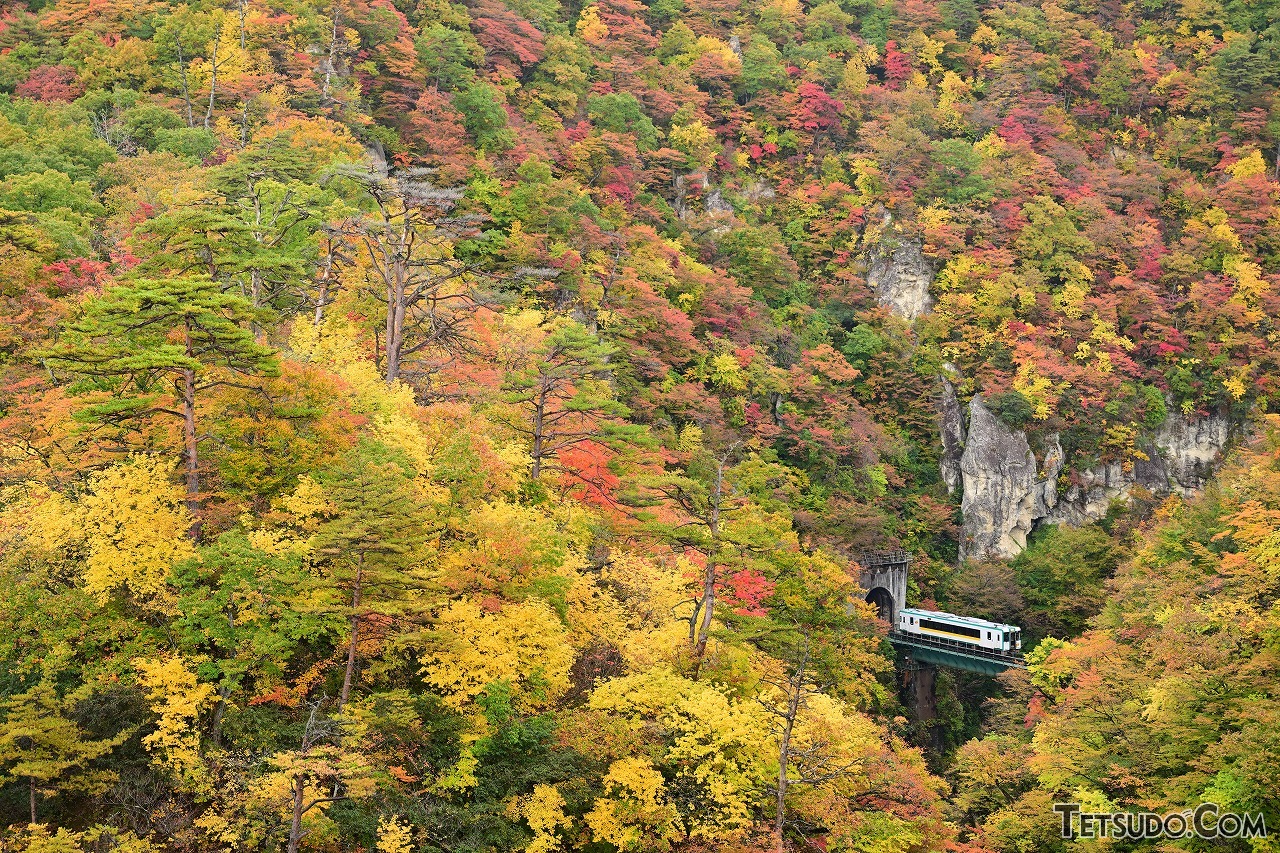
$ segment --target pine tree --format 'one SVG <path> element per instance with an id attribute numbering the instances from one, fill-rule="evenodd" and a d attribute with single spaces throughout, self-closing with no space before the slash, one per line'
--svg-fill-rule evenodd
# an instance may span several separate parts
<path id="1" fill-rule="evenodd" d="M 353 686 L 362 625 L 371 616 L 396 617 L 413 607 L 412 591 L 421 592 L 424 584 L 410 572 L 413 545 L 430 538 L 430 520 L 412 482 L 414 474 L 408 464 L 382 445 L 364 442 L 331 467 L 318 473 L 315 479 L 323 489 L 328 508 L 312 542 L 317 552 L 326 560 L 329 571 L 328 582 L 344 589 L 350 598 L 345 609 L 349 623 L 349 638 L 343 682 L 338 704 L 339 710 L 346 704 Z"/>
<path id="2" fill-rule="evenodd" d="M 170 209 L 148 221 L 145 248 L 148 256 L 139 271 L 147 274 L 168 270 L 199 270 L 229 289 L 236 289 L 257 308 L 293 309 L 306 298 L 317 259 L 317 245 L 314 237 L 326 217 L 340 218 L 351 211 L 314 182 L 324 163 L 308 148 L 289 146 L 297 135 L 305 141 L 343 145 L 342 138 L 286 132 L 244 150 L 229 162 L 205 174 L 196 199 Z"/>
<path id="3" fill-rule="evenodd" d="M 335 174 L 352 182 L 374 210 L 353 224 L 349 237 L 369 260 L 365 291 L 380 302 L 387 312 L 379 346 L 386 382 L 391 383 L 402 376 L 409 361 L 425 353 L 456 349 L 462 323 L 476 304 L 472 266 L 454 256 L 454 242 L 476 234 L 475 222 L 454 212 L 464 192 L 459 188 L 434 186 L 432 169 L 401 169 L 387 177 L 379 177 L 359 168 L 337 168 Z"/>
<path id="4" fill-rule="evenodd" d="M 692 676 L 696 680 L 706 651 L 716 610 L 717 587 L 722 581 L 720 570 L 727 554 L 732 554 L 736 543 L 733 536 L 726 536 L 725 525 L 729 515 L 742 509 L 747 499 L 735 488 L 730 471 L 740 451 L 739 442 L 734 442 L 717 456 L 705 450 L 694 455 L 683 474 L 664 475 L 649 485 L 678 509 L 680 521 L 674 525 L 666 521 L 658 521 L 650 525 L 650 530 L 679 549 L 698 551 L 703 557 L 704 562 L 701 593 L 694 600 L 694 608 L 688 619 L 688 639 L 692 655 Z"/>
<path id="5" fill-rule="evenodd" d="M 630 410 L 613 396 L 613 391 L 603 377 L 610 370 L 609 361 L 616 350 L 613 346 L 599 341 L 576 322 L 566 321 L 555 327 L 536 349 L 531 364 L 513 373 L 504 385 L 506 400 L 519 405 L 525 417 L 511 425 L 530 439 L 530 478 L 537 481 L 548 462 L 564 449 L 592 440 L 607 444 L 640 437 L 638 428 L 629 428 L 606 420 L 626 417 Z"/>
<path id="6" fill-rule="evenodd" d="M 196 417 L 198 394 L 216 385 L 241 384 L 243 377 L 278 374 L 274 350 L 256 343 L 247 325 L 256 315 L 249 303 L 238 295 L 223 292 L 207 278 L 189 276 L 169 279 L 138 279 L 106 290 L 102 296 L 88 302 L 79 318 L 69 326 L 61 343 L 42 354 L 52 367 L 60 366 L 84 378 L 72 387 L 75 392 L 109 391 L 114 398 L 88 406 L 79 414 L 84 420 L 116 426 L 161 413 L 182 419 L 184 427 L 187 503 L 196 520 L 190 532 L 197 538 L 200 484 Z"/>

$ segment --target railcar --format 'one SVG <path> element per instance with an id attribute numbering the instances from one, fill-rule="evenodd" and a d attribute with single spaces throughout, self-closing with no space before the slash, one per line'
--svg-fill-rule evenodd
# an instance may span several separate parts
<path id="1" fill-rule="evenodd" d="M 965 645 L 975 646 L 990 651 L 1012 653 L 1021 651 L 1021 631 L 1019 626 L 995 622 L 943 612 L 911 608 L 905 608 L 900 611 L 896 627 L 899 632 Z"/>

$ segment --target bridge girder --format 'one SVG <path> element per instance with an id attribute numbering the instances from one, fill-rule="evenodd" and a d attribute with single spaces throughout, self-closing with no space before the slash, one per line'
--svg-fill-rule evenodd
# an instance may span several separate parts
<path id="1" fill-rule="evenodd" d="M 1025 664 L 1020 657 L 991 655 L 971 653 L 962 650 L 933 645 L 907 638 L 899 634 L 889 636 L 890 643 L 919 663 L 956 669 L 992 676 L 1011 668 L 1025 668 Z"/>

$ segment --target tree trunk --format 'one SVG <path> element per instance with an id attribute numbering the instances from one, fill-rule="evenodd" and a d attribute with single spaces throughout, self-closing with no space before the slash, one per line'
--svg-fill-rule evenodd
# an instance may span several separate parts
<path id="1" fill-rule="evenodd" d="M 215 35 L 212 48 L 212 56 L 210 65 L 211 73 L 211 90 L 206 114 L 204 118 L 204 129 L 209 130 L 215 104 L 216 90 L 216 73 L 218 60 L 217 55 L 219 40 L 218 36 Z"/>
<path id="2" fill-rule="evenodd" d="M 182 91 L 185 108 L 186 119 L 188 128 L 193 128 L 194 126 L 192 106 L 189 89 L 186 65 L 182 49 L 181 40 L 175 35 L 174 42 L 181 71 L 181 79 Z"/>
<path id="3" fill-rule="evenodd" d="M 254 226 L 252 235 L 259 248 L 266 249 L 266 236 L 263 231 L 262 201 L 254 179 L 250 176 L 246 181 L 246 185 L 253 202 L 254 214 Z M 254 308 L 262 308 L 264 303 L 264 283 L 261 269 L 255 266 L 250 271 L 251 300 Z M 266 344 L 266 331 L 255 317 L 250 323 L 257 343 Z M 243 100 L 242 144 L 247 145 L 247 100 Z"/>
<path id="4" fill-rule="evenodd" d="M 801 682 L 794 685 L 794 689 L 788 700 L 788 711 L 784 719 L 784 726 L 779 746 L 779 767 L 774 834 L 776 853 L 785 853 L 785 799 L 789 784 L 788 774 L 790 741 L 795 721 L 798 714 L 799 702 L 803 687 L 801 670 Z"/>
<path id="5" fill-rule="evenodd" d="M 221 744 L 221 725 L 224 717 L 230 690 L 225 684 L 218 689 L 218 701 L 210 725 L 210 741 L 216 746 Z"/>
<path id="6" fill-rule="evenodd" d="M 340 9 L 336 1 L 332 7 L 332 31 L 327 63 L 322 90 L 321 103 L 326 105 L 330 100 L 331 81 L 335 68 L 337 49 Z"/>
<path id="7" fill-rule="evenodd" d="M 199 515 L 200 510 L 199 493 L 198 455 L 195 413 L 195 371 L 189 367 L 183 370 L 183 398 L 184 434 L 186 453 L 186 476 L 187 506 L 193 517 L 192 525 L 189 531 L 191 538 L 198 540 L 201 526 Z M 190 320 L 187 319 L 184 338 L 187 358 L 193 358 L 192 330 Z"/>
<path id="8" fill-rule="evenodd" d="M 790 741 L 803 699 L 805 689 L 805 676 L 809 651 L 809 636 L 806 632 L 804 651 L 796 670 L 789 680 L 789 693 L 787 699 L 787 711 L 782 715 L 784 723 L 779 743 L 779 767 L 774 834 L 775 838 L 775 853 L 785 853 L 785 799 L 789 786 Z"/>
<path id="9" fill-rule="evenodd" d="M 707 648 L 709 637 L 709 631 L 712 623 L 715 603 L 715 586 L 717 570 L 714 558 L 709 558 L 704 577 L 702 616 L 694 649 L 694 659 L 693 677 L 696 681 Z"/>
<path id="10" fill-rule="evenodd" d="M 713 620 L 715 601 L 715 585 L 717 578 L 719 544 L 718 540 L 723 484 L 724 469 L 727 457 L 718 462 L 715 482 L 711 493 L 710 512 L 708 519 L 708 529 L 711 536 L 711 547 L 708 556 L 704 581 L 701 622 L 694 648 L 693 679 L 696 680 L 707 648 L 710 628 Z"/>
<path id="11" fill-rule="evenodd" d="M 260 269 L 254 268 L 251 272 L 250 290 L 252 303 L 255 308 L 260 308 L 262 301 L 263 281 Z M 251 322 L 256 344 L 266 344 L 266 331 L 255 317 Z"/>
<path id="12" fill-rule="evenodd" d="M 225 682 L 217 689 L 218 701 L 209 726 L 209 740 L 216 746 L 221 745 L 221 727 L 231 689 Z M 236 608 L 233 602 L 227 617 L 228 626 L 233 635 L 236 628 Z"/>
<path id="13" fill-rule="evenodd" d="M 776 811 L 774 831 L 775 853 L 785 853 L 785 797 L 787 785 L 787 754 L 789 750 L 789 730 L 784 736 L 784 740 L 780 749 L 780 763 L 776 801 Z"/>
<path id="14" fill-rule="evenodd" d="M 544 441 L 544 423 L 548 392 L 544 382 L 537 397 L 535 397 L 535 405 L 532 432 L 531 465 L 530 474 L 532 481 L 539 482 L 542 464 Z"/>
<path id="15" fill-rule="evenodd" d="M 301 825 L 303 813 L 304 779 L 303 774 L 297 774 L 293 780 L 293 805 L 291 826 L 287 849 L 289 853 L 298 853 L 302 836 Z"/>
<path id="16" fill-rule="evenodd" d="M 388 384 L 393 383 L 399 376 L 401 367 L 400 360 L 403 343 L 403 331 L 406 308 L 405 302 L 406 294 L 404 259 L 396 257 L 390 271 L 392 279 L 388 284 L 388 313 L 386 327 L 386 357 L 387 361 L 386 380 Z"/>
<path id="17" fill-rule="evenodd" d="M 36 800 L 36 782 L 34 777 L 28 777 L 29 785 L 29 799 L 30 823 L 34 825 L 37 821 Z"/>
<path id="18" fill-rule="evenodd" d="M 326 267 L 325 272 L 321 278 L 316 307 L 315 308 L 313 325 L 315 329 L 319 330 L 323 323 L 324 317 L 324 308 L 326 304 L 328 293 L 328 271 Z"/>
<path id="19" fill-rule="evenodd" d="M 333 265 L 333 250 L 331 242 L 323 264 L 320 280 L 320 285 L 314 317 L 314 326 L 318 330 L 323 323 L 324 315 L 324 309 L 328 301 L 329 288 Z"/>
<path id="20" fill-rule="evenodd" d="M 342 688 L 338 704 L 338 711 L 342 710 L 348 700 L 353 680 L 357 653 L 359 618 L 358 608 L 360 604 L 364 557 L 363 551 L 359 556 L 352 597 L 352 614 L 350 618 L 350 639 Z"/>

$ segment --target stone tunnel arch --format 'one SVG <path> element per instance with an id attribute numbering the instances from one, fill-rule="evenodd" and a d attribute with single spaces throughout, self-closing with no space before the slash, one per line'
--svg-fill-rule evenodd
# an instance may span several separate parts
<path id="1" fill-rule="evenodd" d="M 892 626 L 899 612 L 906 606 L 907 578 L 911 557 L 905 551 L 864 552 L 857 561 L 861 569 L 859 583 L 862 590 L 867 590 L 865 601 L 876 606 L 879 616 Z"/>
<path id="2" fill-rule="evenodd" d="M 894 594 L 882 585 L 869 590 L 865 600 L 876 607 L 878 617 L 893 626 L 896 616 Z"/>

